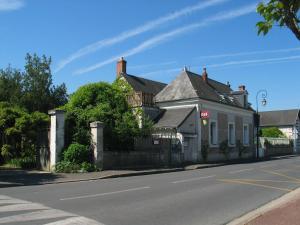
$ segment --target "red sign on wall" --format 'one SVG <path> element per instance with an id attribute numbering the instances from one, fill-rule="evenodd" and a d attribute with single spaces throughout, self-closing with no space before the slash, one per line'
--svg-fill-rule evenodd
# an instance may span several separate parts
<path id="1" fill-rule="evenodd" d="M 206 110 L 204 110 L 200 112 L 200 118 L 204 119 L 208 119 L 209 117 L 209 112 Z"/>

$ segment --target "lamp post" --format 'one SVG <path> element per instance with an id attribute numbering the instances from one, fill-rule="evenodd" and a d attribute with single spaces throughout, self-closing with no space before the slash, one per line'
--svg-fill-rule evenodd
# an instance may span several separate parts
<path id="1" fill-rule="evenodd" d="M 256 157 L 259 158 L 259 126 L 260 118 L 258 108 L 258 97 L 260 96 L 262 100 L 261 99 L 261 103 L 264 107 L 267 103 L 267 99 L 266 101 L 267 95 L 267 91 L 264 89 L 260 90 L 259 90 L 256 95 Z"/>

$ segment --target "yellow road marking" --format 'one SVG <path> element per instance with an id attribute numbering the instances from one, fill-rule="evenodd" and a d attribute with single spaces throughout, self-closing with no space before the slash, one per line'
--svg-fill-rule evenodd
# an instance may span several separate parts
<path id="1" fill-rule="evenodd" d="M 261 170 L 267 173 L 273 174 L 276 175 L 287 178 L 291 180 L 297 181 L 300 182 L 300 179 L 295 178 L 284 174 L 272 171 L 266 170 Z"/>
<path id="2" fill-rule="evenodd" d="M 234 183 L 243 184 L 255 186 L 262 187 L 270 189 L 274 189 L 283 191 L 288 192 L 294 191 L 292 189 L 282 188 L 280 188 L 268 185 L 259 184 L 243 181 L 231 179 L 218 179 L 218 180 L 223 182 Z"/>
<path id="3" fill-rule="evenodd" d="M 257 179 L 234 179 L 237 180 L 243 181 L 254 182 L 267 182 L 282 183 L 289 183 L 300 184 L 300 182 L 298 181 L 285 181 L 271 180 L 265 179 L 261 180 Z"/>

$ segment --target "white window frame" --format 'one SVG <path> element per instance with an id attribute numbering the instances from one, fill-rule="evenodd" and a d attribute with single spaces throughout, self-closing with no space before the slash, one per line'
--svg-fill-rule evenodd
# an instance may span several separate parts
<path id="1" fill-rule="evenodd" d="M 228 146 L 233 147 L 237 146 L 236 145 L 236 134 L 235 123 L 233 122 L 228 122 L 228 130 L 227 128 L 228 136 Z M 234 143 L 232 143 L 234 144 L 230 143 L 230 125 L 234 126 L 233 127 L 233 139 Z"/>
<path id="2" fill-rule="evenodd" d="M 249 146 L 250 144 L 250 137 L 249 124 L 243 124 L 243 146 Z M 247 139 L 248 143 L 245 143 L 245 134 L 244 130 L 245 132 L 244 128 L 247 127 L 247 130 L 248 134 Z"/>
<path id="3" fill-rule="evenodd" d="M 209 122 L 209 143 L 210 147 L 216 147 L 220 146 L 218 144 L 218 124 L 217 120 L 210 119 Z M 216 125 L 216 143 L 211 143 L 211 123 L 215 123 Z"/>

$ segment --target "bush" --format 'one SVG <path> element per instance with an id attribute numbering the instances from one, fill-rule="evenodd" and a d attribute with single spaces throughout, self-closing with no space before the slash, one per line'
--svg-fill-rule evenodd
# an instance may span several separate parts
<path id="1" fill-rule="evenodd" d="M 87 147 L 83 145 L 76 143 L 72 143 L 68 148 L 63 154 L 64 158 L 64 162 L 65 161 L 73 163 L 80 164 L 84 162 L 88 162 L 90 158 L 90 153 Z"/>
<path id="2" fill-rule="evenodd" d="M 13 155 L 12 150 L 12 146 L 7 144 L 4 144 L 1 149 L 1 155 L 5 160 L 9 160 Z"/>
<path id="3" fill-rule="evenodd" d="M 25 157 L 21 158 L 16 158 L 12 159 L 7 162 L 8 165 L 15 168 L 30 169 L 36 168 L 36 159 L 32 157 Z"/>
<path id="4" fill-rule="evenodd" d="M 280 131 L 277 127 L 272 127 L 268 128 L 262 128 L 261 131 L 261 136 L 264 137 L 279 138 L 283 138 L 286 136 L 282 133 L 281 129 Z"/>
<path id="5" fill-rule="evenodd" d="M 75 173 L 79 171 L 80 169 L 80 165 L 76 163 L 68 161 L 63 161 L 65 160 L 58 162 L 55 166 L 55 172 L 62 173 Z"/>
<path id="6" fill-rule="evenodd" d="M 55 168 L 55 172 L 60 173 L 70 173 L 87 172 L 92 172 L 97 170 L 96 166 L 90 163 L 86 162 L 84 162 L 80 164 L 68 161 L 64 161 L 64 160 L 56 164 Z"/>
<path id="7" fill-rule="evenodd" d="M 96 166 L 92 164 L 87 162 L 83 162 L 81 165 L 81 169 L 80 172 L 93 172 L 97 170 Z"/>

